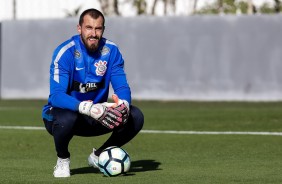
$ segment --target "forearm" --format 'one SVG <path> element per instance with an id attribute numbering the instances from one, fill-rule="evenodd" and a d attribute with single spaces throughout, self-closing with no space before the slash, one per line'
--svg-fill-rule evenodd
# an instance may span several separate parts
<path id="1" fill-rule="evenodd" d="M 51 94 L 50 99 L 51 103 L 53 107 L 56 107 L 64 109 L 68 109 L 74 111 L 78 111 L 78 108 L 80 101 L 69 95 L 65 93 L 53 93 L 55 94 Z"/>
<path id="2" fill-rule="evenodd" d="M 120 99 L 125 100 L 129 103 L 130 106 L 131 102 L 131 91 L 126 79 L 125 74 L 121 75 L 116 75 L 112 76 L 111 81 L 114 92 Z"/>

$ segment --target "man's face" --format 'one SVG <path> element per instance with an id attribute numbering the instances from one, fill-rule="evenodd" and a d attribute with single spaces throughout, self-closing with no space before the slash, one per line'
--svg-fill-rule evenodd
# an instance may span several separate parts
<path id="1" fill-rule="evenodd" d="M 81 26 L 79 24 L 77 27 L 78 32 L 81 36 L 81 38 L 84 44 L 88 51 L 92 52 L 96 51 L 99 45 L 99 42 L 102 37 L 104 30 L 103 22 L 103 18 L 101 16 L 96 19 L 93 18 L 89 15 L 85 15 L 83 19 L 83 22 Z"/>

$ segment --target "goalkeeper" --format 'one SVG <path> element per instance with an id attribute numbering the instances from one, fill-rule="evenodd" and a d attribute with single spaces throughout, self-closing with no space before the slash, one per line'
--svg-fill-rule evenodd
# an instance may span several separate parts
<path id="1" fill-rule="evenodd" d="M 88 9 L 81 13 L 77 27 L 78 35 L 74 36 L 57 47 L 54 51 L 50 68 L 50 94 L 48 100 L 48 104 L 43 107 L 42 115 L 45 126 L 48 132 L 53 136 L 58 159 L 53 173 L 54 177 L 70 177 L 70 155 L 68 146 L 73 136 L 98 136 L 112 132 L 111 136 L 102 146 L 97 149 L 93 148 L 93 150 L 88 158 L 88 162 L 90 166 L 97 167 L 98 158 L 102 150 L 110 146 L 116 146 L 120 147 L 127 143 L 136 136 L 143 126 L 144 120 L 142 112 L 136 107 L 131 104 L 131 92 L 126 77 L 124 69 L 124 61 L 120 52 L 116 44 L 103 37 L 105 20 L 103 14 L 99 11 L 95 9 Z M 109 87 L 111 83 L 114 93 L 113 97 L 113 102 L 108 103 Z"/>

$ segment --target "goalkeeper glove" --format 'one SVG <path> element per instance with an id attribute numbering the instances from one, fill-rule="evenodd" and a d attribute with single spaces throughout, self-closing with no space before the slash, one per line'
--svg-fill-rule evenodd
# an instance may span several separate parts
<path id="1" fill-rule="evenodd" d="M 118 99 L 120 98 L 115 94 L 113 94 L 112 97 L 115 103 L 114 103 L 112 107 L 117 110 L 122 114 L 122 122 L 124 125 L 127 121 L 129 116 L 130 109 L 129 108 L 129 103 L 125 100 Z"/>
<path id="2" fill-rule="evenodd" d="M 84 101 L 79 104 L 79 113 L 87 115 L 93 118 L 99 122 L 104 126 L 110 129 L 112 129 L 118 126 L 123 123 L 122 114 L 117 110 L 112 107 L 113 103 L 109 103 L 105 102 L 106 103 L 101 103 L 93 104 L 93 102 L 91 101 Z"/>

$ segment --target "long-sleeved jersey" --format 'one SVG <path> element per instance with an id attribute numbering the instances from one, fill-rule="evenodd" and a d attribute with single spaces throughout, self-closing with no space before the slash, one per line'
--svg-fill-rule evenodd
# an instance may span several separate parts
<path id="1" fill-rule="evenodd" d="M 126 75 L 124 71 L 124 61 L 118 47 L 112 42 L 103 37 L 100 41 L 99 46 L 96 52 L 88 52 L 80 38 L 80 35 L 75 35 L 70 39 L 61 44 L 55 49 L 50 67 L 50 94 L 48 100 L 48 104 L 44 106 L 42 114 L 43 118 L 49 119 L 46 114 L 46 111 L 52 107 L 55 107 L 77 111 L 80 102 L 86 100 L 91 100 L 95 103 L 99 103 L 107 101 L 109 92 L 110 82 L 113 88 L 114 93 L 118 95 L 120 99 L 125 99 L 130 105 L 131 101 L 131 93 L 130 88 L 126 79 Z"/>

